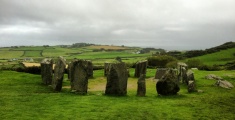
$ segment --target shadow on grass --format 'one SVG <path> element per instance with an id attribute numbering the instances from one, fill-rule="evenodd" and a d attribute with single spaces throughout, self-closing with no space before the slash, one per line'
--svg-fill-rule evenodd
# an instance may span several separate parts
<path id="1" fill-rule="evenodd" d="M 174 95 L 156 95 L 156 98 L 161 99 L 182 99 L 187 97 L 187 95 L 181 94 L 178 94 Z"/>

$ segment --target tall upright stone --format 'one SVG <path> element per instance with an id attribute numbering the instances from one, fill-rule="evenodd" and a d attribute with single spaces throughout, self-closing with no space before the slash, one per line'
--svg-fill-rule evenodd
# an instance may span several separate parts
<path id="1" fill-rule="evenodd" d="M 111 63 L 108 68 L 107 81 L 105 93 L 107 95 L 115 95 L 122 96 L 127 94 L 127 86 L 128 74 L 126 66 L 127 65 L 123 62 L 119 62 L 115 63 Z"/>
<path id="2" fill-rule="evenodd" d="M 138 85 L 137 90 L 137 96 L 145 96 L 146 92 L 146 86 L 145 79 L 146 75 L 145 74 L 141 74 L 138 80 L 137 85 Z"/>
<path id="3" fill-rule="evenodd" d="M 188 83 L 188 91 L 189 93 L 194 92 L 198 91 L 196 89 L 195 81 L 193 81 L 189 80 Z"/>
<path id="4" fill-rule="evenodd" d="M 73 70 L 71 70 L 73 66 L 73 62 L 78 60 L 79 59 L 75 58 L 68 64 L 68 69 L 67 67 L 68 71 L 68 79 L 71 80 L 71 74 L 72 76 L 71 71 Z"/>
<path id="5" fill-rule="evenodd" d="M 107 76 L 109 71 L 109 67 L 111 63 L 105 62 L 104 65 L 104 76 Z"/>
<path id="6" fill-rule="evenodd" d="M 189 83 L 189 81 L 195 81 L 194 74 L 192 70 L 188 70 L 186 74 L 187 78 L 185 82 L 186 82 L 187 86 Z"/>
<path id="7" fill-rule="evenodd" d="M 185 67 L 182 67 L 181 72 L 181 78 L 182 76 L 181 80 L 182 78 L 182 83 L 184 83 L 188 84 L 188 79 L 187 72 L 188 72 Z M 179 78 L 178 81 L 179 83 Z"/>
<path id="8" fill-rule="evenodd" d="M 187 64 L 182 62 L 178 62 L 177 64 L 178 74 L 178 82 L 180 82 L 183 78 L 184 76 L 185 78 L 186 73 L 188 69 L 188 68 Z"/>
<path id="9" fill-rule="evenodd" d="M 62 87 L 62 84 L 65 70 L 66 66 L 66 62 L 65 62 L 66 60 L 62 57 L 60 56 L 56 62 L 55 64 L 54 73 L 54 77 L 52 82 L 52 86 L 53 90 L 57 91 L 61 91 Z"/>
<path id="10" fill-rule="evenodd" d="M 70 81 L 71 77 L 71 69 L 72 63 L 71 61 L 68 65 L 68 69 L 67 67 L 68 73 L 68 78 Z"/>
<path id="11" fill-rule="evenodd" d="M 91 61 L 89 60 L 87 60 L 87 70 L 88 76 L 89 78 L 93 78 L 93 65 Z"/>
<path id="12" fill-rule="evenodd" d="M 46 85 L 51 85 L 52 81 L 53 71 L 53 60 L 48 58 L 46 58 L 42 60 L 41 63 L 41 69 L 42 83 Z"/>
<path id="13" fill-rule="evenodd" d="M 136 63 L 136 64 L 134 77 L 140 77 L 141 74 L 146 74 L 147 67 L 148 63 L 147 60 L 142 61 Z"/>
<path id="14" fill-rule="evenodd" d="M 90 61 L 82 60 L 76 60 L 72 62 L 71 65 L 70 71 L 71 75 L 71 90 L 74 91 L 79 94 L 85 94 L 87 93 L 88 85 L 88 81 L 89 75 L 88 70 L 90 66 Z"/>

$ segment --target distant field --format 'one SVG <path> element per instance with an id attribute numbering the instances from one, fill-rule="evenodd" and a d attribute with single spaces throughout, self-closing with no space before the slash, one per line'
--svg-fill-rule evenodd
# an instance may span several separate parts
<path id="1" fill-rule="evenodd" d="M 21 57 L 42 57 L 41 54 L 42 51 L 25 51 L 24 55 Z"/>
<path id="2" fill-rule="evenodd" d="M 52 49 L 45 49 L 43 52 L 43 56 L 46 57 L 55 57 L 62 56 L 67 57 L 72 55 L 70 54 L 74 54 L 78 53 L 76 54 L 83 52 L 88 52 L 93 51 L 85 48 L 67 48 L 55 47 Z"/>
<path id="3" fill-rule="evenodd" d="M 235 61 L 235 48 L 231 48 L 233 49 L 223 50 L 222 50 L 219 52 L 214 53 L 201 56 L 192 58 L 194 59 L 198 59 L 201 60 L 204 64 L 209 65 L 213 65 L 215 64 L 220 65 L 227 64 L 225 63 Z"/>
<path id="4" fill-rule="evenodd" d="M 7 59 L 14 58 L 18 58 L 22 56 L 24 52 L 22 51 L 15 51 L 1 50 L 0 48 L 0 59 Z"/>
<path id="5" fill-rule="evenodd" d="M 55 46 L 46 47 L 38 46 L 33 46 L 29 47 L 29 46 L 24 47 L 12 48 L 0 48 L 0 59 L 5 59 L 7 60 L 13 58 L 17 58 L 22 61 L 25 58 L 33 58 L 35 63 L 36 62 L 40 62 L 42 59 L 47 57 L 55 59 L 59 56 L 63 56 L 67 61 L 67 63 L 71 61 L 71 60 L 75 58 L 80 59 L 92 60 L 94 66 L 95 65 L 99 65 L 99 66 L 104 64 L 104 62 L 108 62 L 113 61 L 116 57 L 120 57 L 124 60 L 122 61 L 125 62 L 131 65 L 135 63 L 140 60 L 143 60 L 152 55 L 151 53 L 141 54 L 136 54 L 136 52 L 141 48 L 130 48 L 128 47 L 99 45 L 97 46 L 91 46 L 74 48 Z M 103 51 L 92 51 L 96 49 L 101 49 L 102 47 Z M 14 63 L 19 63 L 16 61 L 14 61 Z M 117 50 L 123 50 L 121 51 L 115 51 Z M 0 68 L 2 67 L 4 66 L 0 66 Z M 150 51 L 153 52 L 155 51 Z"/>
<path id="6" fill-rule="evenodd" d="M 42 50 L 47 49 L 45 47 L 41 46 L 34 46 L 30 47 L 28 46 L 26 47 L 12 48 L 9 49 L 11 50 L 18 51 L 22 51 L 27 50 L 25 51 L 30 50 Z"/>
<path id="7" fill-rule="evenodd" d="M 68 57 L 69 58 L 73 58 L 75 57 L 81 59 L 104 59 L 104 58 L 108 59 L 113 58 L 113 59 L 117 57 L 129 58 L 134 57 L 142 57 L 151 55 L 149 54 L 136 54 L 128 52 L 120 52 L 113 51 L 109 52 L 89 52 L 76 55 Z"/>
<path id="8" fill-rule="evenodd" d="M 97 46 L 92 45 L 94 46 L 90 46 L 87 48 L 98 49 L 105 49 L 105 50 L 109 49 L 113 50 L 124 49 L 130 49 L 127 47 L 115 46 L 101 45 L 95 45 Z"/>
<path id="9" fill-rule="evenodd" d="M 33 58 L 35 62 L 40 62 L 42 59 L 47 57 L 56 59 L 58 56 L 62 56 L 69 62 L 73 59 L 75 58 L 80 59 L 92 60 L 93 64 L 96 65 L 102 65 L 105 63 L 103 62 L 108 62 L 112 61 L 117 57 L 121 57 L 123 61 L 124 62 L 128 63 L 130 65 L 135 63 L 141 60 L 144 60 L 148 58 L 146 57 L 152 56 L 152 53 L 156 53 L 156 51 L 151 49 L 150 53 L 140 54 L 135 54 L 142 48 L 126 47 L 118 46 L 98 45 L 94 45 L 92 46 L 73 48 L 67 47 L 53 46 L 47 47 L 37 46 L 13 48 L 0 48 L 0 59 L 5 59 L 7 60 L 13 58 L 17 58 L 22 60 L 25 58 Z M 222 51 L 197 57 L 191 58 L 189 59 L 197 59 L 202 60 L 203 64 L 211 66 L 215 64 L 218 65 L 223 65 L 229 62 L 235 61 L 235 48 L 231 48 L 233 49 L 222 50 Z M 102 51 L 94 51 L 97 50 L 97 49 Z M 188 59 L 184 60 L 182 61 L 188 61 L 186 60 Z M 122 50 L 120 51 L 117 50 Z"/>

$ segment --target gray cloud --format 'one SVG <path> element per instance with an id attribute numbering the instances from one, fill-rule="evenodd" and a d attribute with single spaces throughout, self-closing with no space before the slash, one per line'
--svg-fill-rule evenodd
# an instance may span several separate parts
<path id="1" fill-rule="evenodd" d="M 129 0 L 75 0 L 71 1 L 61 0 L 48 0 L 44 1 L 28 0 L 0 0 L 0 46 L 25 45 L 43 45 L 47 44 L 51 45 L 66 44 L 70 44 L 78 42 L 98 43 L 103 44 L 109 44 L 150 47 L 161 47 L 167 49 L 203 49 L 224 43 L 225 42 L 235 40 L 235 13 L 235 1 L 231 0 L 212 0 L 208 1 L 202 0 L 193 1 L 181 0 L 170 0 L 166 1 L 160 0 L 137 0 L 133 1 Z"/>

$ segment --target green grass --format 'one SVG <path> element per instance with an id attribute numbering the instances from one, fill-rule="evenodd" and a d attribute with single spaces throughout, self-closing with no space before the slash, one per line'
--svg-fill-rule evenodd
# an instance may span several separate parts
<path id="1" fill-rule="evenodd" d="M 20 58 L 23 54 L 25 52 L 21 51 L 12 51 L 4 50 L 0 50 L 0 59 L 5 59 L 16 58 Z"/>
<path id="2" fill-rule="evenodd" d="M 68 53 L 79 51 L 77 50 L 76 50 L 65 48 L 55 47 L 52 49 L 45 49 L 43 52 L 43 56 L 48 57 L 52 57 L 65 56 L 69 56 L 65 54 Z"/>
<path id="3" fill-rule="evenodd" d="M 75 58 L 80 59 L 92 60 L 94 66 L 95 65 L 102 65 L 105 63 L 103 62 L 108 62 L 113 61 L 116 57 L 120 57 L 124 60 L 122 61 L 125 62 L 129 64 L 133 64 L 137 62 L 138 61 L 146 59 L 149 56 L 151 56 L 151 53 L 145 54 L 136 54 L 132 53 L 135 52 L 136 48 L 119 52 L 117 51 L 109 51 L 97 52 L 93 52 L 93 49 L 88 47 L 74 48 L 64 48 L 57 46 L 46 47 L 38 46 L 31 46 L 33 47 L 26 46 L 28 47 L 12 48 L 0 48 L 0 59 L 4 59 L 17 58 L 22 59 L 26 57 L 28 57 L 33 58 L 35 62 L 39 62 L 44 58 L 48 57 L 52 58 L 56 58 L 59 56 L 63 56 L 67 61 L 68 62 Z M 41 53 L 42 50 L 42 55 Z"/>
<path id="4" fill-rule="evenodd" d="M 114 51 L 112 52 L 89 52 L 82 54 L 81 54 L 74 56 L 69 57 L 69 58 L 73 58 L 77 57 L 75 58 L 86 59 L 107 59 L 119 57 L 123 58 L 127 58 L 138 57 L 148 56 L 151 54 L 135 54 L 128 52 L 118 52 Z"/>
<path id="5" fill-rule="evenodd" d="M 41 51 L 25 51 L 24 55 L 21 57 L 37 57 L 41 56 Z"/>
<path id="6" fill-rule="evenodd" d="M 18 51 L 30 51 L 30 50 L 34 51 L 38 51 L 46 49 L 45 47 L 41 46 L 35 46 L 29 47 L 31 46 L 26 46 L 26 47 L 12 48 L 9 50 Z"/>
<path id="7" fill-rule="evenodd" d="M 202 61 L 205 65 L 209 65 L 211 66 L 216 64 L 217 65 L 223 65 L 227 63 L 227 62 L 231 62 L 235 60 L 235 56 L 233 55 L 235 52 L 235 48 L 230 48 L 232 49 L 222 50 L 219 52 L 214 53 L 201 56 L 192 58 L 194 59 L 198 59 Z"/>
<path id="8" fill-rule="evenodd" d="M 181 85 L 181 89 L 178 95 L 174 96 L 158 96 L 155 87 L 155 81 L 150 78 L 154 76 L 155 70 L 149 68 L 146 81 L 147 90 L 146 97 L 136 97 L 137 79 L 132 77 L 131 76 L 128 80 L 128 92 L 127 96 L 121 97 L 107 96 L 103 95 L 105 89 L 106 79 L 103 75 L 103 70 L 94 71 L 94 78 L 89 80 L 88 94 L 83 96 L 70 93 L 69 85 L 69 81 L 64 80 L 62 92 L 58 93 L 52 92 L 51 87 L 42 85 L 41 82 L 41 76 L 24 73 L 20 73 L 11 71 L 0 71 L 0 120 L 23 119 L 76 119 L 80 120 L 87 119 L 103 119 L 105 120 L 110 119 L 114 120 L 119 119 L 121 120 L 126 119 L 140 120 L 147 119 L 183 119 L 181 120 L 190 119 L 226 119 L 230 120 L 235 119 L 235 106 L 234 102 L 235 98 L 235 89 L 229 90 L 213 86 L 215 81 L 211 80 L 205 80 L 204 76 L 211 73 L 223 77 L 235 85 L 235 71 L 215 71 L 211 72 L 205 71 L 194 71 L 197 82 L 198 89 L 204 90 L 204 93 L 188 93 L 185 85 Z M 134 69 L 131 69 L 131 75 L 133 76 Z M 66 75 L 64 79 L 68 79 Z"/>

